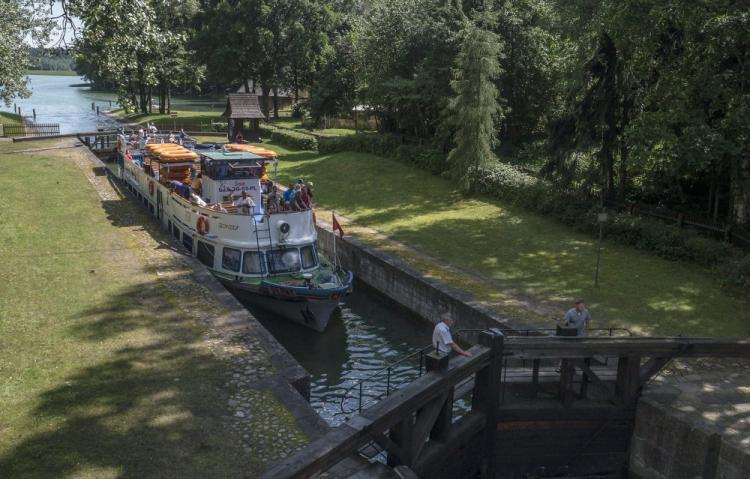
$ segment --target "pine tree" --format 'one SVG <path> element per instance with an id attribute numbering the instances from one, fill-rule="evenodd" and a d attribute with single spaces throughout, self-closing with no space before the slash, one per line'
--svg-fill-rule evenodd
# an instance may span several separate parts
<path id="1" fill-rule="evenodd" d="M 501 119 L 502 111 L 498 102 L 498 90 L 494 81 L 499 75 L 501 71 L 498 60 L 502 49 L 501 38 L 487 27 L 492 24 L 492 14 L 488 11 L 481 13 L 476 23 L 467 19 L 461 34 L 462 38 L 460 48 L 456 57 L 451 86 L 455 94 L 448 104 L 448 121 L 456 128 L 455 139 L 455 148 L 450 151 L 448 158 L 452 176 L 457 179 L 461 188 L 467 191 L 470 187 L 469 179 L 472 168 L 489 165 L 496 160 L 493 150 L 497 140 L 496 122 Z"/>

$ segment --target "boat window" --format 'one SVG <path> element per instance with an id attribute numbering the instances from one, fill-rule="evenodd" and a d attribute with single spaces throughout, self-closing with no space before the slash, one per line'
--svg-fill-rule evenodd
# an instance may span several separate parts
<path id="1" fill-rule="evenodd" d="M 302 260 L 302 265 L 303 269 L 311 268 L 316 266 L 318 262 L 317 259 L 317 255 L 313 245 L 308 245 L 300 249 Z"/>
<path id="2" fill-rule="evenodd" d="M 192 237 L 188 234 L 183 232 L 182 237 L 182 243 L 186 249 L 188 249 L 192 254 L 193 248 L 193 241 Z"/>
<path id="3" fill-rule="evenodd" d="M 291 249 L 275 250 L 267 252 L 267 256 L 268 260 L 270 273 L 278 273 L 295 272 L 300 270 L 300 257 L 298 248 Z"/>
<path id="4" fill-rule="evenodd" d="M 237 272 L 240 270 L 241 260 L 241 251 L 234 249 L 225 247 L 223 249 L 222 264 L 222 268 L 232 271 Z"/>
<path id="5" fill-rule="evenodd" d="M 180 231 L 176 224 L 173 224 L 172 227 L 173 235 L 175 239 L 179 240 L 180 238 Z"/>
<path id="6" fill-rule="evenodd" d="M 214 255 L 215 249 L 213 245 L 208 244 L 198 240 L 197 245 L 197 258 L 205 265 L 213 268 L 214 262 Z"/>
<path id="7" fill-rule="evenodd" d="M 243 269 L 243 273 L 248 274 L 263 274 L 265 271 L 265 266 L 263 260 L 262 253 L 257 252 L 253 251 L 248 251 L 244 253 Z"/>

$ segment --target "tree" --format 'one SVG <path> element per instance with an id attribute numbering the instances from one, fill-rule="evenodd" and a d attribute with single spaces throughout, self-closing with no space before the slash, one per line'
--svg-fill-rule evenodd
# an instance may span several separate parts
<path id="1" fill-rule="evenodd" d="M 500 67 L 498 61 L 502 47 L 500 38 L 486 27 L 492 22 L 492 12 L 479 13 L 480 24 L 465 19 L 460 49 L 456 58 L 451 85 L 455 95 L 448 104 L 449 121 L 455 128 L 455 146 L 448 155 L 448 159 L 453 177 L 457 179 L 462 189 L 470 190 L 469 178 L 472 169 L 491 164 L 496 158 L 493 149 L 497 140 L 496 122 L 500 119 L 502 112 L 498 102 L 498 91 L 494 82 L 500 73 Z"/>
<path id="2" fill-rule="evenodd" d="M 8 107 L 16 96 L 27 97 L 30 93 L 26 87 L 26 81 L 25 71 L 29 65 L 29 50 L 30 46 L 26 41 L 27 35 L 36 43 L 40 43 L 47 37 L 50 27 L 48 19 L 43 16 L 34 15 L 34 3 L 29 0 L 0 0 L 0 100 Z"/>

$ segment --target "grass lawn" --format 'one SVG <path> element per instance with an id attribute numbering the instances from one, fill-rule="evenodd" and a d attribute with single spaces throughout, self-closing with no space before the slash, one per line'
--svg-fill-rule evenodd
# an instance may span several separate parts
<path id="1" fill-rule="evenodd" d="M 280 180 L 285 183 L 300 177 L 315 182 L 315 203 L 325 209 L 333 209 L 362 225 L 374 228 L 393 238 L 436 257 L 447 264 L 479 273 L 492 280 L 494 284 L 462 276 L 405 252 L 395 251 L 423 271 L 470 290 L 514 319 L 552 327 L 548 314 L 562 315 L 574 298 L 585 297 L 595 321 L 594 327 L 625 326 L 640 334 L 673 334 L 743 336 L 750 334 L 750 298 L 746 292 L 723 288 L 713 274 L 693 264 L 667 261 L 634 249 L 609 242 L 604 243 L 599 288 L 592 288 L 597 249 L 595 239 L 575 232 L 547 218 L 512 207 L 494 199 L 463 196 L 450 181 L 385 158 L 350 152 L 320 156 L 312 152 L 292 151 L 275 147 L 281 153 Z M 541 306 L 533 311 L 523 305 L 524 299 Z"/>
<path id="2" fill-rule="evenodd" d="M 81 76 L 74 71 L 70 70 L 27 70 L 26 73 L 28 75 L 35 75 L 56 76 Z"/>
<path id="3" fill-rule="evenodd" d="M 322 135 L 331 136 L 343 136 L 357 133 L 354 129 L 339 128 L 317 129 L 310 130 L 302 126 L 300 120 L 293 118 L 281 118 L 272 120 L 273 125 L 285 128 L 292 129 L 305 133 L 309 133 L 310 132 Z"/>
<path id="4" fill-rule="evenodd" d="M 0 441 L 0 478 L 236 477 L 255 476 L 266 467 L 249 459 L 230 430 L 222 424 L 226 399 L 221 392 L 228 366 L 207 348 L 200 323 L 177 308 L 183 300 L 173 294 L 139 256 L 145 249 L 144 226 L 151 228 L 147 215 L 127 199 L 114 198 L 102 201 L 74 162 L 66 158 L 72 150 L 53 150 L 55 141 L 18 144 L 0 143 L 0 161 L 4 170 L 0 178 L 0 266 Z M 23 155 L 17 150 L 51 149 Z"/>
<path id="5" fill-rule="evenodd" d="M 0 111 L 0 124 L 9 125 L 22 125 L 22 120 L 20 115 L 8 112 Z"/>

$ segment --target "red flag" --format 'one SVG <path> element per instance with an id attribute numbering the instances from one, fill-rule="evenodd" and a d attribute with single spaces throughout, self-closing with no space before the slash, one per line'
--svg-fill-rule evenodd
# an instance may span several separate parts
<path id="1" fill-rule="evenodd" d="M 333 229 L 334 233 L 337 229 L 339 232 L 340 237 L 343 238 L 344 234 L 344 232 L 341 226 L 337 220 L 334 213 L 332 213 L 333 221 Z"/>

